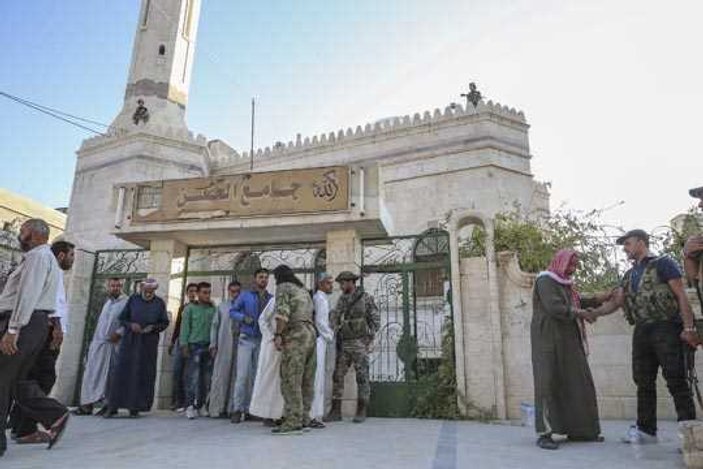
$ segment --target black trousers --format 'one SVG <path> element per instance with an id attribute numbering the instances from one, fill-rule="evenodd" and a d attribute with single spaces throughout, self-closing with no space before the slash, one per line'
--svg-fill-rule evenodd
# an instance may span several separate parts
<path id="1" fill-rule="evenodd" d="M 48 428 L 66 413 L 68 409 L 56 400 L 48 397 L 41 389 L 36 381 L 28 379 L 29 373 L 46 342 L 48 330 L 48 321 L 46 312 L 35 311 L 27 325 L 20 330 L 18 341 L 19 352 L 13 356 L 0 354 L 0 454 L 6 449 L 5 433 L 8 413 L 10 404 L 13 398 L 22 413 Z M 0 337 L 5 335 L 7 324 L 5 319 L 3 327 L 0 327 Z"/>
<path id="2" fill-rule="evenodd" d="M 27 376 L 27 381 L 35 381 L 44 394 L 49 395 L 57 379 L 56 370 L 56 362 L 59 354 L 59 350 L 52 350 L 50 346 L 53 340 L 52 334 L 54 326 L 50 325 L 47 334 L 47 338 L 44 344 Z M 12 414 L 10 418 L 10 426 L 19 438 L 33 433 L 37 431 L 37 422 L 33 419 L 22 412 L 20 406 L 14 405 L 12 408 Z"/>
<path id="3" fill-rule="evenodd" d="M 686 371 L 684 363 L 684 347 L 689 347 L 679 338 L 683 328 L 680 323 L 669 321 L 660 321 L 652 323 L 635 325 L 632 346 L 632 356 L 633 376 L 637 389 L 637 425 L 640 430 L 651 435 L 656 435 L 657 430 L 656 399 L 656 380 L 660 366 L 669 391 L 674 400 L 675 407 L 679 421 L 695 419 L 696 413 L 691 391 L 686 380 Z"/>

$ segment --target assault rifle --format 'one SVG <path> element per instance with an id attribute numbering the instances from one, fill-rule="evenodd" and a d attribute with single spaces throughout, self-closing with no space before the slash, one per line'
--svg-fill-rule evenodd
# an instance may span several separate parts
<path id="1" fill-rule="evenodd" d="M 683 344 L 684 350 L 684 364 L 686 371 L 686 379 L 692 394 L 695 394 L 696 400 L 701 409 L 703 409 L 703 397 L 698 385 L 699 383 L 695 366 L 695 354 L 696 350 L 687 344 Z M 696 281 L 695 286 L 696 291 L 702 311 L 703 313 L 703 294 L 701 290 L 700 281 Z M 699 337 L 703 337 L 703 319 L 695 319 L 695 326 Z"/>

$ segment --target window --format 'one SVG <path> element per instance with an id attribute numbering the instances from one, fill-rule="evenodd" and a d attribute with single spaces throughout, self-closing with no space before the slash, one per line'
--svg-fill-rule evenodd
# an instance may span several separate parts
<path id="1" fill-rule="evenodd" d="M 143 29 L 147 27 L 148 22 L 148 18 L 150 10 L 150 6 L 151 0 L 145 0 L 143 13 L 142 16 L 141 26 Z"/>
<path id="2" fill-rule="evenodd" d="M 421 267 L 425 263 L 425 268 L 420 268 L 416 270 L 414 279 L 415 293 L 418 298 L 444 296 L 444 283 L 449 274 L 446 264 L 449 258 L 449 241 L 447 233 L 443 231 L 435 229 L 431 229 L 422 234 L 415 245 L 414 252 L 414 262 Z"/>
<path id="3" fill-rule="evenodd" d="M 185 11 L 183 30 L 183 35 L 185 39 L 190 41 L 191 37 L 194 5 L 195 0 L 186 0 Z"/>
<path id="4" fill-rule="evenodd" d="M 163 44 L 159 46 L 159 48 L 158 52 L 159 56 L 164 56 L 165 54 L 166 49 L 165 48 L 165 44 L 164 46 Z"/>

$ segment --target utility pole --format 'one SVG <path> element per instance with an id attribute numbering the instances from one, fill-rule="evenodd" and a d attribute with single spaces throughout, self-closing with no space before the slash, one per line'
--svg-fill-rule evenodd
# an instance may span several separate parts
<path id="1" fill-rule="evenodd" d="M 254 143 L 255 121 L 255 98 L 252 98 L 251 105 L 251 127 L 250 162 L 250 171 L 253 171 L 254 165 Z"/>

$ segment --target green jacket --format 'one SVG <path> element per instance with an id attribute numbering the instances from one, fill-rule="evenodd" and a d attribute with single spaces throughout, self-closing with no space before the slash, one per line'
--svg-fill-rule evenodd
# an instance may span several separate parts
<path id="1" fill-rule="evenodd" d="M 210 335 L 212 322 L 217 310 L 215 306 L 211 304 L 200 304 L 192 303 L 187 305 L 183 312 L 183 318 L 181 322 L 180 341 L 181 345 L 198 344 L 210 344 Z"/>

